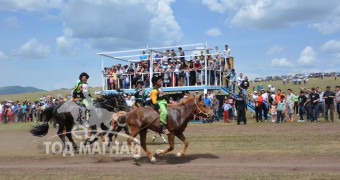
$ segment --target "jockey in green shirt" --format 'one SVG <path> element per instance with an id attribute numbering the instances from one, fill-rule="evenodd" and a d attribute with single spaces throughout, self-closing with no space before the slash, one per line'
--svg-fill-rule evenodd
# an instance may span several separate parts
<path id="1" fill-rule="evenodd" d="M 162 80 L 161 76 L 154 76 L 153 78 L 152 76 L 153 89 L 150 93 L 150 97 L 154 108 L 159 114 L 160 112 L 160 124 L 162 131 L 163 134 L 169 134 L 169 132 L 166 126 L 167 124 L 167 112 L 166 105 L 167 107 L 167 102 L 165 98 L 161 87 L 162 85 Z"/>
<path id="2" fill-rule="evenodd" d="M 136 84 L 137 85 L 137 89 L 136 87 L 134 95 L 135 97 L 135 101 L 136 101 L 134 105 L 138 108 L 138 107 L 142 107 L 144 105 L 145 101 L 147 98 L 148 94 L 143 87 L 144 83 L 142 80 L 138 80 Z"/>
<path id="3" fill-rule="evenodd" d="M 88 110 L 89 104 L 89 100 L 91 100 L 91 96 L 87 82 L 89 75 L 86 73 L 84 72 L 79 75 L 79 80 L 73 91 L 73 97 L 76 101 L 76 103 L 80 104 L 85 106 L 86 110 L 86 117 L 85 126 L 89 126 L 89 121 L 88 123 L 89 115 L 89 108 Z"/>

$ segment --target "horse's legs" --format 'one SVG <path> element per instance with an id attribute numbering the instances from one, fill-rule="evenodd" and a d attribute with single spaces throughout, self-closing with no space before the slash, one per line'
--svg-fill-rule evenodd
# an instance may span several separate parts
<path id="1" fill-rule="evenodd" d="M 156 162 L 156 158 L 153 155 L 151 151 L 147 148 L 146 143 L 147 129 L 143 129 L 143 130 L 139 132 L 140 136 L 141 147 L 142 147 L 151 161 L 152 162 Z"/>
<path id="2" fill-rule="evenodd" d="M 76 150 L 80 149 L 78 147 L 74 141 L 72 137 L 72 131 L 71 133 L 72 129 L 72 125 L 66 125 L 66 136 L 72 144 L 74 149 Z"/>
<path id="3" fill-rule="evenodd" d="M 127 140 L 128 144 L 131 145 L 131 149 L 135 149 L 135 146 L 134 139 L 137 135 L 139 132 L 139 128 L 135 126 L 130 126 L 131 131 L 131 135 L 130 136 Z M 136 149 L 134 157 L 135 159 L 139 159 L 141 156 L 137 150 L 138 149 Z"/>
<path id="4" fill-rule="evenodd" d="M 57 134 L 60 138 L 63 144 L 63 145 L 65 149 L 65 139 L 64 128 L 64 124 L 62 123 L 60 123 L 59 126 L 57 133 Z"/>
<path id="5" fill-rule="evenodd" d="M 184 155 L 186 151 L 187 147 L 188 149 L 189 142 L 186 137 L 185 137 L 183 133 L 178 133 L 180 134 L 176 134 L 176 135 L 179 139 L 183 141 L 184 145 L 184 148 L 178 153 L 177 154 L 178 157 L 180 157 Z"/>
<path id="6" fill-rule="evenodd" d="M 174 132 L 170 132 L 168 135 L 169 148 L 165 150 L 157 150 L 157 152 L 155 153 L 160 154 L 165 154 L 173 150 L 174 148 Z"/>
<path id="7" fill-rule="evenodd" d="M 167 141 L 163 135 L 164 134 L 159 133 L 159 135 L 160 135 L 162 139 L 164 144 L 168 142 Z"/>

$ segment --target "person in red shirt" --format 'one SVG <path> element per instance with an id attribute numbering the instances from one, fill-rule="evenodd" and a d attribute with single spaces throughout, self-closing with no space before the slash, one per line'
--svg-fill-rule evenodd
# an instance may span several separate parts
<path id="1" fill-rule="evenodd" d="M 263 99 L 261 91 L 259 91 L 257 95 L 258 95 L 254 100 L 255 110 L 256 118 L 256 122 L 262 122 L 262 109 Z"/>
<path id="2" fill-rule="evenodd" d="M 285 99 L 287 97 L 285 96 L 284 95 L 281 91 L 281 89 L 279 89 L 278 88 L 277 93 L 275 96 L 275 102 L 278 103 L 281 101 L 281 96 L 283 95 Z"/>

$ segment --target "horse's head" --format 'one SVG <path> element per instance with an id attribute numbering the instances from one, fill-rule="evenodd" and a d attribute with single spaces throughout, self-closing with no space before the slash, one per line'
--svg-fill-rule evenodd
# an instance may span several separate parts
<path id="1" fill-rule="evenodd" d="M 196 106 L 194 112 L 194 114 L 196 114 L 200 116 L 202 116 L 206 118 L 210 118 L 208 119 L 212 120 L 214 116 L 213 110 L 209 107 L 207 106 L 202 97 L 204 96 L 200 95 L 196 97 L 194 97 L 194 98 Z"/>
<path id="2" fill-rule="evenodd" d="M 108 110 L 109 111 L 129 111 L 129 107 L 127 105 L 125 100 L 123 96 L 119 94 L 107 94 L 109 95 L 104 95 L 98 98 L 97 100 L 102 108 L 104 108 Z"/>

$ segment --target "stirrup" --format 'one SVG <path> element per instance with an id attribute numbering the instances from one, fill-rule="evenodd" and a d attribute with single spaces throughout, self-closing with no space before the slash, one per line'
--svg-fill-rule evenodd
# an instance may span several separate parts
<path id="1" fill-rule="evenodd" d="M 171 133 L 167 130 L 169 129 L 163 129 L 162 131 L 162 135 L 163 134 L 167 135 Z"/>

